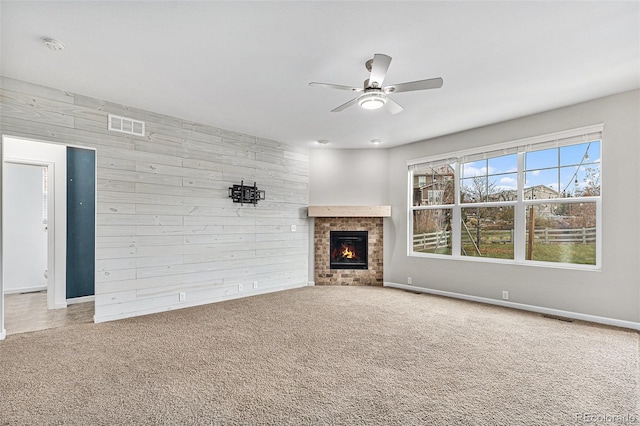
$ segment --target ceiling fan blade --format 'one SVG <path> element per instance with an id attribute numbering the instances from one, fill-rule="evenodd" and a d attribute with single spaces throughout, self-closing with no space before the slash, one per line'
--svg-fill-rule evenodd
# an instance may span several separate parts
<path id="1" fill-rule="evenodd" d="M 339 112 L 344 110 L 347 108 L 352 106 L 356 104 L 359 98 L 360 97 L 357 97 L 344 104 L 341 105 L 330 111 L 333 112 Z"/>
<path id="2" fill-rule="evenodd" d="M 382 54 L 375 54 L 371 66 L 371 70 L 369 79 L 369 83 L 371 87 L 381 88 L 384 80 L 392 58 L 386 55 Z"/>
<path id="3" fill-rule="evenodd" d="M 343 90 L 358 92 L 362 92 L 364 88 L 356 88 L 348 86 L 325 83 L 312 82 L 308 84 L 311 86 L 325 87 L 328 88 Z"/>
<path id="4" fill-rule="evenodd" d="M 430 89 L 434 89 L 442 87 L 443 83 L 443 78 L 434 78 L 432 79 L 420 80 L 412 82 L 402 83 L 388 86 L 384 88 L 384 93 L 395 93 L 411 91 L 423 90 Z"/>
<path id="5" fill-rule="evenodd" d="M 405 109 L 404 108 L 392 99 L 388 96 L 385 105 L 386 109 L 392 114 L 396 114 L 401 112 Z"/>

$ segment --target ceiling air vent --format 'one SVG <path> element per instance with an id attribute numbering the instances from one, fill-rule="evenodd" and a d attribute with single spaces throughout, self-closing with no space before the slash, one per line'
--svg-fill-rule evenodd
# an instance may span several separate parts
<path id="1" fill-rule="evenodd" d="M 108 119 L 108 129 L 114 131 L 140 136 L 145 136 L 145 124 L 143 121 L 135 120 L 130 118 L 113 115 L 109 114 Z"/>

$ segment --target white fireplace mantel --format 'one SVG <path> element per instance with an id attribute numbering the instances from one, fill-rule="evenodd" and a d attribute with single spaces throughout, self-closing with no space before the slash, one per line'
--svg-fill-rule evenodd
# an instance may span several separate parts
<path id="1" fill-rule="evenodd" d="M 391 208 L 390 204 L 385 206 L 308 206 L 308 217 L 391 217 Z"/>

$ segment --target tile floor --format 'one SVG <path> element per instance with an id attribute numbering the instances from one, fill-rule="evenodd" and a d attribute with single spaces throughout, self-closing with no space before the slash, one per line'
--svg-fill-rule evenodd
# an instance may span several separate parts
<path id="1" fill-rule="evenodd" d="M 94 303 L 90 302 L 74 304 L 70 304 L 66 309 L 47 310 L 47 295 L 46 291 L 32 293 L 10 294 L 5 295 L 5 328 L 8 335 L 72 325 L 77 324 L 93 322 L 94 310 Z"/>

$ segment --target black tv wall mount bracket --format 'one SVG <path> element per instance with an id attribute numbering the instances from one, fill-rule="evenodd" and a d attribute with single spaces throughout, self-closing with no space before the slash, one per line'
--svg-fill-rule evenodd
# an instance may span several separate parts
<path id="1" fill-rule="evenodd" d="M 229 187 L 229 198 L 233 198 L 232 199 L 234 203 L 241 203 L 242 206 L 245 203 L 250 204 L 257 205 L 258 201 L 265 199 L 265 190 L 258 190 L 255 181 L 253 186 L 248 186 L 244 185 L 244 181 L 242 180 L 240 185 L 234 185 L 231 187 Z"/>

